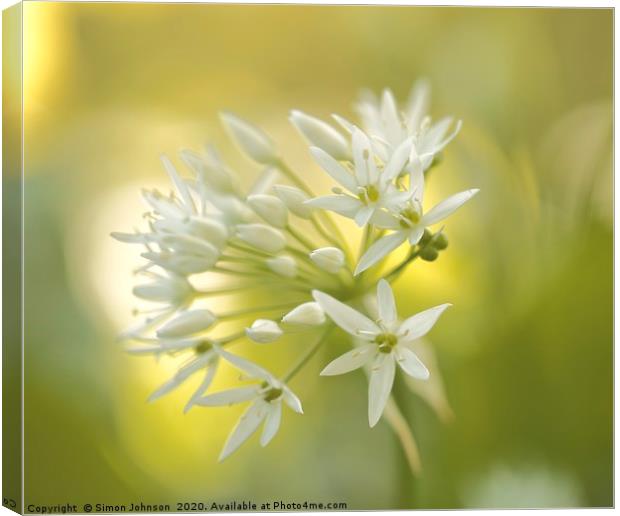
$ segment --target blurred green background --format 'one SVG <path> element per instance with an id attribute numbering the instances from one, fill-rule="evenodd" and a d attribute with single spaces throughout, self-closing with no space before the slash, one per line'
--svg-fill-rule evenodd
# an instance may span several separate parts
<path id="1" fill-rule="evenodd" d="M 174 503 L 178 501 L 345 501 L 350 509 L 612 505 L 612 10 L 383 7 L 246 6 L 29 2 L 24 5 L 25 185 L 25 378 L 25 503 Z M 182 405 L 192 385 L 152 405 L 144 400 L 173 370 L 168 364 L 126 355 L 115 335 L 132 321 L 132 269 L 140 263 L 137 250 L 109 239 L 110 231 L 132 229 L 145 209 L 138 188 L 165 185 L 157 155 L 213 141 L 248 183 L 258 170 L 233 151 L 217 121 L 217 110 L 230 109 L 258 123 L 277 140 L 285 156 L 312 181 L 326 181 L 287 121 L 288 110 L 295 107 L 325 118 L 334 111 L 348 116 L 359 89 L 391 87 L 403 101 L 415 78 L 428 76 L 433 86 L 432 115 L 455 114 L 465 125 L 428 184 L 433 198 L 474 186 L 482 192 L 446 225 L 451 246 L 437 262 L 417 264 L 395 284 L 402 314 L 449 300 L 455 306 L 431 335 L 455 418 L 446 424 L 398 381 L 395 392 L 417 437 L 425 469 L 419 479 L 411 476 L 389 426 L 381 424 L 371 431 L 366 424 L 366 380 L 361 373 L 328 380 L 317 377 L 320 367 L 346 347 L 336 338 L 291 385 L 304 400 L 305 416 L 286 413 L 279 436 L 264 450 L 254 439 L 222 465 L 215 461 L 238 410 L 194 410 L 183 416 Z M 276 346 L 269 353 L 270 360 L 288 352 Z"/>

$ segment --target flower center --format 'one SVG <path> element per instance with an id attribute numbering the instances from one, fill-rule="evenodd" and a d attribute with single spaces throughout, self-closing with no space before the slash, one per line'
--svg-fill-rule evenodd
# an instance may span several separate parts
<path id="1" fill-rule="evenodd" d="M 208 351 L 211 347 L 210 343 L 206 340 L 199 343 L 199 344 L 195 346 L 195 352 L 200 355 Z"/>
<path id="2" fill-rule="evenodd" d="M 270 388 L 264 395 L 264 400 L 268 402 L 274 401 L 278 399 L 282 394 L 282 389 L 274 388 Z"/>
<path id="3" fill-rule="evenodd" d="M 400 212 L 400 226 L 404 228 L 408 228 L 418 223 L 421 219 L 421 213 L 412 206 L 411 206 Z"/>
<path id="4" fill-rule="evenodd" d="M 359 199 L 366 204 L 378 201 L 380 196 L 380 192 L 375 185 L 366 185 L 368 186 L 362 187 L 359 195 Z"/>
<path id="5" fill-rule="evenodd" d="M 395 345 L 397 344 L 398 340 L 397 336 L 391 333 L 384 333 L 377 335 L 374 341 L 379 347 L 379 351 L 383 353 L 390 353 Z"/>

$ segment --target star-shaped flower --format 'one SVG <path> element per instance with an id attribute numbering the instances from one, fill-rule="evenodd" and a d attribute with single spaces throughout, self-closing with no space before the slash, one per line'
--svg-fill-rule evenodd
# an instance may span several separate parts
<path id="1" fill-rule="evenodd" d="M 426 213 L 422 210 L 423 192 L 423 175 L 420 170 L 411 174 L 411 184 L 407 200 L 403 203 L 395 202 L 388 206 L 386 211 L 377 211 L 373 216 L 372 223 L 385 229 L 393 230 L 393 232 L 379 239 L 371 246 L 367 250 L 360 259 L 355 271 L 356 275 L 362 272 L 378 262 L 407 240 L 411 246 L 416 245 L 422 237 L 426 228 L 443 220 L 478 193 L 479 189 L 469 189 L 450 196 L 437 204 Z"/>
<path id="2" fill-rule="evenodd" d="M 399 323 L 393 292 L 388 282 L 382 279 L 377 286 L 377 301 L 379 312 L 379 320 L 373 321 L 361 313 L 329 295 L 319 291 L 313 291 L 313 296 L 333 322 L 350 334 L 367 342 L 337 358 L 325 367 L 321 374 L 325 376 L 343 374 L 367 365 L 371 367 L 369 386 L 369 407 L 368 411 L 369 423 L 371 428 L 378 422 L 389 398 L 394 380 L 396 364 L 409 376 L 419 379 L 426 379 L 430 376 L 428 370 L 411 349 L 411 343 L 427 334 L 449 304 L 443 304 L 418 313 Z"/>
<path id="3" fill-rule="evenodd" d="M 264 422 L 263 430 L 260 439 L 261 446 L 266 446 L 276 434 L 280 426 L 283 400 L 294 412 L 303 413 L 301 402 L 297 396 L 281 381 L 259 366 L 238 356 L 231 354 L 220 349 L 219 352 L 221 356 L 252 379 L 259 380 L 259 384 L 227 390 L 205 396 L 195 401 L 195 405 L 210 406 L 223 406 L 252 401 L 251 405 L 243 414 L 229 436 L 219 457 L 220 462 L 238 449 L 257 429 Z"/>
<path id="4" fill-rule="evenodd" d="M 334 158 L 318 147 L 311 147 L 310 151 L 319 165 L 349 193 L 344 192 L 341 188 L 334 189 L 335 194 L 318 197 L 310 200 L 305 203 L 311 206 L 336 212 L 346 217 L 354 219 L 360 227 L 366 225 L 376 211 L 386 204 L 390 199 L 394 202 L 393 196 L 401 197 L 402 193 L 395 188 L 392 181 L 405 169 L 411 150 L 411 141 L 407 140 L 401 144 L 383 168 L 378 167 L 378 160 L 373 151 L 368 137 L 360 130 L 355 128 L 352 134 L 353 164 L 353 174 Z"/>

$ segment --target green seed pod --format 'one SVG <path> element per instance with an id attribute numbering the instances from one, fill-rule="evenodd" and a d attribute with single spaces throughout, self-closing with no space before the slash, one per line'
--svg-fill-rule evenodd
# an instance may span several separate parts
<path id="1" fill-rule="evenodd" d="M 420 247 L 424 247 L 430 242 L 433 237 L 433 236 L 430 230 L 426 229 L 425 228 L 423 235 L 420 240 L 419 243 Z"/>
<path id="2" fill-rule="evenodd" d="M 426 261 L 433 261 L 437 259 L 439 253 L 438 252 L 435 248 L 431 246 L 428 246 L 423 248 L 420 252 L 420 258 Z"/>
<path id="3" fill-rule="evenodd" d="M 434 236 L 433 241 L 433 246 L 438 250 L 443 250 L 447 248 L 448 246 L 448 240 L 446 236 L 442 233 L 438 233 Z"/>

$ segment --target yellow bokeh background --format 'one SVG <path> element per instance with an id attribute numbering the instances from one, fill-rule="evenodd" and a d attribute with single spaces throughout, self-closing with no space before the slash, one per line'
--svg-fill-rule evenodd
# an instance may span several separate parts
<path id="1" fill-rule="evenodd" d="M 612 504 L 612 288 L 612 10 L 403 7 L 76 3 L 29 2 L 24 4 L 24 76 L 26 349 L 25 353 L 26 503 L 222 502 L 232 500 L 346 502 L 349 509 L 443 508 L 524 504 L 532 506 L 607 506 Z M 304 400 L 305 416 L 286 412 L 279 435 L 265 450 L 253 439 L 225 463 L 217 464 L 218 452 L 240 409 L 181 410 L 193 384 L 149 405 L 148 394 L 174 372 L 176 363 L 128 356 L 115 336 L 132 321 L 134 270 L 139 264 L 138 252 L 109 238 L 109 232 L 132 230 L 146 209 L 139 196 L 140 187 L 166 187 L 158 156 L 185 148 L 199 149 L 207 140 L 217 145 L 248 187 L 261 170 L 238 154 L 219 125 L 217 112 L 230 109 L 262 126 L 277 142 L 287 160 L 321 191 L 328 191 L 329 181 L 309 159 L 306 147 L 287 121 L 288 110 L 298 108 L 324 118 L 335 112 L 350 117 L 359 89 L 389 87 L 403 100 L 416 77 L 428 77 L 433 87 L 432 115 L 452 114 L 464 120 L 464 128 L 429 181 L 429 202 L 469 187 L 482 188 L 476 199 L 446 224 L 450 246 L 437 262 L 417 264 L 395 284 L 402 314 L 450 300 L 455 307 L 431 336 L 456 418 L 445 425 L 399 382 L 395 390 L 420 445 L 425 470 L 414 479 L 387 424 L 367 429 L 365 380 L 361 374 L 334 379 L 318 378 L 321 365 L 347 347 L 341 335 L 315 358 L 292 385 Z M 256 352 L 248 343 L 238 347 L 282 372 L 306 344 L 293 338 Z M 235 374 L 228 369 L 214 387 L 229 385 Z"/>

